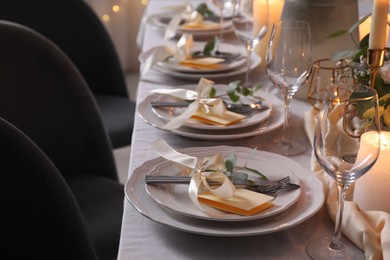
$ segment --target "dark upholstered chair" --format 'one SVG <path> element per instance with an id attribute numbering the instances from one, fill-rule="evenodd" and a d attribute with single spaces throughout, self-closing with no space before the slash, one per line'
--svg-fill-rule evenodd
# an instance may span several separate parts
<path id="1" fill-rule="evenodd" d="M 24 134 L 8 122 L 0 118 L 0 149 L 1 163 L 0 200 L 0 229 L 2 240 L 0 259 L 81 259 L 88 260 L 97 258 L 93 245 L 88 235 L 80 209 L 71 191 L 63 178 L 49 158 Z"/>
<path id="2" fill-rule="evenodd" d="M 14 125 L 35 142 L 51 160 L 65 179 L 73 193 L 80 207 L 86 222 L 87 230 L 101 259 L 111 259 L 116 257 L 120 234 L 124 197 L 123 186 L 118 181 L 114 159 L 107 132 L 104 126 L 96 103 L 85 81 L 70 59 L 53 43 L 40 34 L 24 26 L 0 20 L 0 116 Z"/>
<path id="3" fill-rule="evenodd" d="M 131 139 L 135 110 L 135 104 L 129 100 L 125 80 L 116 51 L 109 36 L 100 20 L 86 3 L 82 0 L 1 0 L 0 5 L 0 19 L 12 21 L 22 24 L 35 30 L 42 34 L 59 46 L 69 57 L 77 67 L 86 81 L 95 97 L 111 141 L 114 148 L 131 144 Z"/>

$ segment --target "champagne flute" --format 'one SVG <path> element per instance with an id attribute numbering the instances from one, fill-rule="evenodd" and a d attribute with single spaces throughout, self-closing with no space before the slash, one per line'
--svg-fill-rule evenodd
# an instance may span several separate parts
<path id="1" fill-rule="evenodd" d="M 275 86 L 279 88 L 283 96 L 284 102 L 284 113 L 283 136 L 275 140 L 275 144 L 269 148 L 270 151 L 288 156 L 303 153 L 306 149 L 305 143 L 290 140 L 289 133 L 289 126 L 290 104 L 291 99 L 305 81 L 310 72 L 312 54 L 310 25 L 307 22 L 295 20 L 284 20 L 275 22 L 272 29 L 266 57 L 266 71 L 270 79 Z"/>
<path id="2" fill-rule="evenodd" d="M 341 230 L 344 201 L 346 192 L 350 185 L 369 170 L 373 166 L 377 159 L 380 151 L 380 124 L 378 108 L 378 100 L 376 91 L 368 86 L 354 85 L 348 85 L 350 95 L 340 95 L 342 86 L 339 86 L 329 93 L 322 102 L 317 121 L 314 140 L 314 149 L 316 158 L 319 164 L 330 177 L 336 181 L 338 193 L 338 207 L 335 224 L 335 227 L 332 239 L 324 238 L 316 239 L 310 242 L 307 247 L 308 254 L 314 259 L 352 259 L 348 253 L 349 250 L 343 246 Z M 344 94 L 349 91 L 343 91 Z"/>
<path id="3" fill-rule="evenodd" d="M 250 71 L 251 57 L 254 49 L 259 42 L 266 34 L 268 32 L 269 14 L 268 0 L 235 0 L 233 4 L 234 10 L 232 20 L 233 27 L 236 35 L 245 45 L 247 53 L 246 61 L 246 65 L 245 86 L 250 86 Z"/>
<path id="4" fill-rule="evenodd" d="M 226 14 L 225 11 L 227 9 L 231 9 L 233 5 L 233 0 L 210 0 L 210 2 L 214 4 L 219 10 L 220 12 L 219 23 L 220 25 L 219 34 L 220 41 L 223 41 L 224 21 L 224 18 Z"/>

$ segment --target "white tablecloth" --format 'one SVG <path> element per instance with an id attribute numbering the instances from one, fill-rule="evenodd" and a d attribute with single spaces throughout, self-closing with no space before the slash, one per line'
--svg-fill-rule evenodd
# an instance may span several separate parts
<path id="1" fill-rule="evenodd" d="M 332 235 L 334 224 L 329 218 L 324 207 L 315 215 L 302 223 L 290 229 L 265 235 L 242 237 L 219 237 L 198 235 L 185 232 L 154 222 L 143 216 L 125 199 L 121 238 L 118 259 L 122 260 L 129 259 L 275 259 L 309 259 L 305 251 L 306 244 L 312 239 L 319 237 Z M 190 147 L 224 145 L 253 147 L 260 147 L 271 140 L 275 135 L 280 134 L 281 129 L 258 136 L 235 140 L 215 142 L 194 140 L 178 136 L 168 132 L 157 129 L 144 122 L 140 117 L 136 117 L 132 143 L 129 171 L 129 178 L 134 170 L 147 160 L 158 157 L 149 144 L 160 137 L 175 149 Z M 168 87 L 177 87 L 188 82 L 164 76 L 154 71 L 150 71 L 145 78 L 140 81 L 137 100 L 138 104 L 149 94 L 152 89 Z M 292 102 L 292 134 L 294 138 L 298 138 L 310 145 L 305 135 L 302 123 L 304 113 L 310 106 L 307 102 L 295 99 Z M 143 23 L 143 32 L 142 49 L 146 50 L 152 47 L 163 44 L 163 31 Z M 173 5 L 183 2 L 172 0 L 150 0 L 146 15 L 162 10 L 162 6 Z M 307 169 L 310 169 L 310 163 L 311 149 L 302 154 L 291 158 Z M 345 238 L 344 243 L 355 250 L 356 255 L 355 259 L 364 259 L 364 253 Z M 254 77 L 268 87 L 271 86 L 263 72 L 255 71 Z"/>

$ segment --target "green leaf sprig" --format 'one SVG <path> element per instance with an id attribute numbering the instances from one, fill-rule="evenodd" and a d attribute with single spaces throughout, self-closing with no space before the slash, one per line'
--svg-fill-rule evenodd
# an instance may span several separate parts
<path id="1" fill-rule="evenodd" d="M 209 9 L 206 3 L 201 3 L 197 6 L 196 11 L 199 13 L 206 19 L 213 18 L 217 17 L 217 16 L 213 11 Z"/>
<path id="2" fill-rule="evenodd" d="M 224 173 L 228 178 L 233 179 L 237 179 L 248 180 L 249 176 L 247 172 L 251 172 L 257 174 L 263 180 L 268 180 L 268 179 L 264 174 L 257 170 L 249 167 L 247 166 L 249 161 L 253 158 L 253 156 L 257 149 L 255 148 L 248 157 L 248 159 L 243 166 L 237 166 L 237 156 L 233 153 L 232 153 L 225 157 L 225 164 L 226 170 Z"/>
<path id="3" fill-rule="evenodd" d="M 363 39 L 359 42 L 354 38 L 353 33 L 359 26 L 361 24 L 367 20 L 371 15 L 370 13 L 360 19 L 355 23 L 347 30 L 341 30 L 331 34 L 326 38 L 336 38 L 343 35 L 349 34 L 351 38 L 356 45 L 357 49 L 337 52 L 331 54 L 331 58 L 334 60 L 351 60 L 350 64 L 355 71 L 354 65 L 359 64 L 365 64 L 365 70 L 369 72 L 370 71 L 368 65 L 366 64 L 368 47 L 369 43 L 369 34 L 363 37 Z M 379 97 L 381 97 L 389 93 L 390 93 L 390 84 L 385 84 L 379 72 L 375 79 L 375 83 L 374 85 Z M 362 68 L 356 68 L 358 72 L 354 74 L 355 79 L 359 82 L 367 85 L 369 83 L 370 77 L 369 73 L 364 73 L 360 74 L 360 71 L 362 71 Z M 389 48 L 386 48 L 386 51 L 389 51 Z M 363 65 L 357 65 L 361 67 Z M 387 57 L 384 58 L 387 59 Z"/>
<path id="4" fill-rule="evenodd" d="M 235 80 L 237 81 L 230 82 L 228 85 L 227 91 L 225 95 L 227 95 L 230 99 L 230 100 L 234 102 L 238 102 L 240 98 L 240 95 L 245 96 L 253 96 L 256 91 L 258 90 L 263 86 L 260 84 L 258 84 L 252 87 L 250 86 L 246 86 L 242 85 L 240 80 Z M 216 96 L 216 89 L 214 87 L 210 90 L 209 97 L 211 98 L 224 96 L 222 95 Z"/>

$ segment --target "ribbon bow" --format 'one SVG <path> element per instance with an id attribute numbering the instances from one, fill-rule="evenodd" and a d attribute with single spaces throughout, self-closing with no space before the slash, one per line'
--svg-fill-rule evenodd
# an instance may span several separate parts
<path id="1" fill-rule="evenodd" d="M 196 157 L 183 154 L 176 151 L 167 144 L 167 143 L 160 139 L 158 139 L 151 144 L 154 149 L 158 153 L 164 158 L 170 161 L 177 163 L 182 166 L 192 169 L 192 176 L 188 191 L 189 196 L 196 206 L 205 212 L 205 211 L 201 206 L 198 200 L 198 194 L 200 190 L 205 189 L 211 192 L 215 196 L 225 199 L 229 199 L 234 195 L 235 187 L 225 174 L 223 173 L 226 169 L 223 156 L 218 154 L 200 163 Z M 210 187 L 206 179 L 218 181 L 222 184 L 214 188 Z"/>
<path id="2" fill-rule="evenodd" d="M 142 77 L 145 76 L 148 71 L 155 65 L 171 56 L 174 56 L 176 60 L 183 61 L 192 57 L 191 50 L 193 47 L 193 38 L 192 34 L 187 34 L 183 34 L 175 46 L 168 46 L 164 45 L 156 48 L 146 56 L 141 69 L 142 73 Z"/>
<path id="3" fill-rule="evenodd" d="M 183 113 L 176 117 L 170 120 L 162 129 L 168 129 L 170 130 L 178 128 L 184 124 L 184 122 L 197 112 L 199 110 L 205 113 L 214 115 L 223 116 L 226 112 L 226 108 L 221 98 L 210 98 L 209 95 L 211 89 L 214 85 L 213 81 L 203 78 L 201 78 L 197 86 L 195 91 L 183 89 L 159 89 L 152 91 L 157 93 L 171 95 L 171 96 L 185 100 L 194 100 L 187 108 Z"/>
<path id="4" fill-rule="evenodd" d="M 164 35 L 164 39 L 166 40 L 175 37 L 177 30 L 180 25 L 181 21 L 184 20 L 186 24 L 187 23 L 200 24 L 203 22 L 203 17 L 191 4 L 187 3 L 181 11 L 181 13 L 173 17 L 167 27 Z"/>

